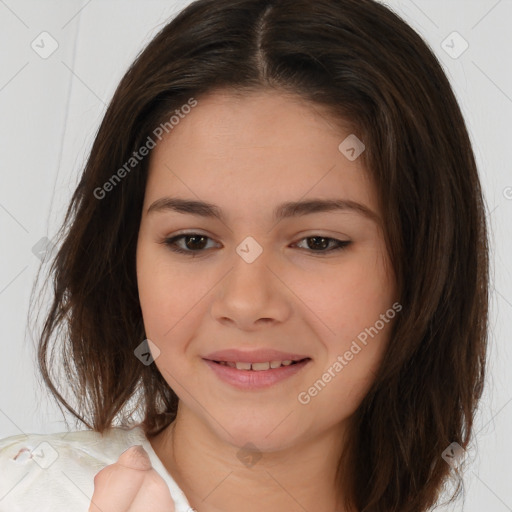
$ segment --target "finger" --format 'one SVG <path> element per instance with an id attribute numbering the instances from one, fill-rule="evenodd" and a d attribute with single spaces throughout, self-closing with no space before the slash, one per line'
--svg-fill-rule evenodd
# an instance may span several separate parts
<path id="1" fill-rule="evenodd" d="M 94 478 L 94 490 L 90 505 L 89 512 L 126 512 L 135 499 L 144 480 L 144 476 L 152 467 L 148 456 L 144 449 L 140 446 L 134 446 L 122 453 L 117 462 L 102 469 Z"/>
<path id="2" fill-rule="evenodd" d="M 156 470 L 152 469 L 145 474 L 144 482 L 128 512 L 175 512 L 175 505 L 168 486 L 159 473 Z"/>
<path id="3" fill-rule="evenodd" d="M 148 470 L 152 468 L 151 462 L 147 453 L 141 445 L 137 445 L 131 447 L 120 455 L 117 463 L 123 466 L 131 469 L 142 470 Z"/>

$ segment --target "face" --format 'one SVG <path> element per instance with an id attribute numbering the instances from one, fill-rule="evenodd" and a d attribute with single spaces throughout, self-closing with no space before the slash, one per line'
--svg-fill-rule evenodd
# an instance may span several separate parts
<path id="1" fill-rule="evenodd" d="M 147 337 L 154 345 L 155 364 L 180 399 L 180 413 L 201 424 L 222 440 L 240 447 L 251 441 L 263 452 L 288 447 L 335 430 L 348 421 L 368 391 L 386 347 L 395 314 L 395 283 L 381 229 L 377 196 L 360 158 L 350 158 L 338 147 L 351 132 L 342 130 L 316 107 L 288 94 L 254 93 L 242 98 L 218 92 L 197 99 L 198 103 L 152 150 L 137 248 L 137 274 L 140 300 Z M 323 201 L 337 201 L 338 208 L 321 207 Z M 167 201 L 174 200 L 205 202 L 206 206 Z M 291 202 L 305 203 L 294 207 L 282 207 Z"/>

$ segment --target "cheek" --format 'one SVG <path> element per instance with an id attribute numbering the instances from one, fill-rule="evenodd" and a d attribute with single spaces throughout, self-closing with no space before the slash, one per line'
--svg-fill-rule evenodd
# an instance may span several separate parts
<path id="1" fill-rule="evenodd" d="M 145 326 L 148 338 L 160 341 L 159 345 L 164 341 L 166 336 L 170 335 L 174 327 L 190 308 L 193 300 L 194 287 L 190 285 L 190 279 L 186 272 L 179 272 L 169 264 L 165 257 L 165 250 L 157 249 L 143 243 L 137 248 L 137 279 L 139 298 Z"/>
<path id="2" fill-rule="evenodd" d="M 180 382 L 187 382 L 187 388 L 194 384 L 195 376 L 187 377 L 184 373 L 184 361 L 187 344 L 187 340 L 193 335 L 194 315 L 198 314 L 201 304 L 198 304 L 197 289 L 185 272 L 178 272 L 163 261 L 161 256 L 155 255 L 155 251 L 148 251 L 147 257 L 141 249 L 137 267 L 139 296 L 146 336 L 158 348 L 158 352 L 153 351 L 154 363 L 164 378 L 174 391 L 183 399 L 186 390 L 182 389 Z"/>
<path id="3" fill-rule="evenodd" d="M 396 313 L 392 307 L 394 299 L 393 277 L 385 271 L 384 259 L 376 255 L 376 252 L 369 252 L 358 258 L 347 259 L 346 264 L 330 270 L 328 275 L 321 279 L 311 279 L 303 283 L 303 293 L 301 297 L 314 313 L 309 312 L 310 322 L 318 325 L 317 337 L 323 344 L 325 349 L 318 366 L 310 377 L 304 389 L 304 402 L 310 401 L 315 410 L 330 410 L 332 404 L 337 404 L 338 419 L 355 411 L 366 394 L 375 378 L 379 366 L 388 344 L 390 334 Z"/>
<path id="4" fill-rule="evenodd" d="M 370 388 L 375 379 L 380 363 L 387 347 L 392 320 L 384 328 L 377 333 L 368 334 L 364 329 L 362 333 L 367 334 L 367 338 L 362 342 L 356 337 L 346 336 L 335 345 L 329 347 L 327 358 L 307 381 L 298 398 L 304 413 L 310 417 L 314 417 L 317 423 L 327 426 L 333 426 L 350 417 L 357 410 Z"/>
<path id="5" fill-rule="evenodd" d="M 293 290 L 308 307 L 310 315 L 314 314 L 323 326 L 321 338 L 329 340 L 328 344 L 340 349 L 346 340 L 356 336 L 362 329 L 372 326 L 392 305 L 394 298 L 394 279 L 386 270 L 384 257 L 380 251 L 367 249 L 351 255 L 333 265 L 319 266 L 315 272 L 303 273 L 293 273 L 288 276 L 289 282 L 294 283 Z"/>
<path id="6" fill-rule="evenodd" d="M 156 363 L 160 369 L 165 368 L 179 373 L 185 357 L 189 341 L 193 339 L 200 323 L 204 321 L 208 313 L 208 301 L 217 280 L 211 272 L 199 270 L 199 262 L 182 263 L 178 264 L 170 258 L 166 250 L 148 245 L 139 247 L 137 255 L 137 273 L 139 297 L 146 335 L 158 348 L 160 353 Z"/>

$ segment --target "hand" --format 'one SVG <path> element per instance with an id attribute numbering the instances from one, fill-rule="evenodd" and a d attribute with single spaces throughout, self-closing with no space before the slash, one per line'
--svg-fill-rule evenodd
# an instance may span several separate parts
<path id="1" fill-rule="evenodd" d="M 153 469 L 147 452 L 140 446 L 133 446 L 121 454 L 117 462 L 107 466 L 97 473 L 94 479 L 94 491 L 88 512 L 149 512 L 175 512 L 175 507 L 168 486 L 160 475 Z"/>

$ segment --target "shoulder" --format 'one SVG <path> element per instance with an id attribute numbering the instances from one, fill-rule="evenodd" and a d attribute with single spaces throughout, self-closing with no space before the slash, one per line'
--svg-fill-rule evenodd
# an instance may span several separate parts
<path id="1" fill-rule="evenodd" d="M 45 434 L 32 434 L 11 436 L 0 440 L 0 512 L 23 512 L 37 510 L 41 512 L 49 511 L 56 512 L 67 510 L 87 512 L 94 489 L 94 475 L 104 467 L 115 462 L 121 453 L 132 445 L 145 443 L 145 435 L 138 426 L 130 428 L 113 427 L 102 434 L 91 430 Z"/>

